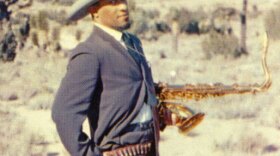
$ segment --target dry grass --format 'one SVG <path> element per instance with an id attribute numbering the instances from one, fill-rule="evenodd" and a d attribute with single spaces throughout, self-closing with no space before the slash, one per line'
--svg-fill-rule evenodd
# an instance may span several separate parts
<path id="1" fill-rule="evenodd" d="M 0 147 L 0 155 L 3 156 L 12 156 L 14 155 L 25 156 L 30 154 L 31 146 L 31 139 L 30 134 L 26 130 L 26 126 L 24 120 L 25 119 L 20 118 L 18 114 L 9 110 L 9 109 L 2 106 L 0 106 L 0 120 L 1 125 L 0 134 L 1 138 Z"/>
<path id="2" fill-rule="evenodd" d="M 238 52 L 239 42 L 238 38 L 234 35 L 233 34 L 229 35 L 224 35 L 214 31 L 210 31 L 209 35 L 202 41 L 202 47 L 206 57 L 207 58 L 209 59 L 216 56 L 217 55 L 221 55 L 225 57 L 225 58 L 232 57 L 236 57 L 240 54 Z"/>
<path id="3" fill-rule="evenodd" d="M 0 103 L 0 124 L 2 128 L 0 130 L 1 141 L 0 144 L 0 155 L 3 156 L 21 156 L 42 155 L 46 152 L 46 148 L 48 144 L 48 140 L 47 142 L 45 135 L 44 137 L 41 132 L 35 132 L 30 130 L 30 125 L 26 119 L 23 115 L 22 112 L 19 113 L 16 108 L 17 107 L 12 106 L 8 106 L 7 104 Z"/>
<path id="4" fill-rule="evenodd" d="M 280 152 L 280 126 L 279 88 L 280 84 L 278 81 L 280 66 L 279 62 L 280 56 L 278 52 L 280 42 L 271 40 L 268 60 L 272 75 L 273 85 L 267 92 L 254 95 L 235 95 L 198 101 L 187 101 L 186 105 L 196 111 L 205 112 L 206 116 L 204 121 L 188 135 L 179 135 L 175 127 L 169 127 L 162 135 L 160 146 L 161 156 L 243 156 L 252 156 L 259 155 L 264 156 L 273 155 L 278 156 Z M 30 40 L 18 55 L 14 63 L 0 65 L 0 90 L 0 109 L 1 124 L 0 133 L 2 137 L 0 147 L 1 154 L 5 156 L 22 155 L 59 154 L 63 156 L 68 155 L 61 145 L 54 126 L 50 118 L 50 108 L 54 95 L 65 72 L 68 59 L 57 54 L 52 55 L 34 47 L 35 43 Z M 263 15 L 270 10 L 274 3 L 269 3 L 265 0 L 259 0 L 255 2 L 261 14 L 248 22 L 248 48 L 250 52 L 248 56 L 237 59 L 224 59 L 224 55 L 216 55 L 210 60 L 206 60 L 201 43 L 205 35 L 179 35 L 179 41 L 178 53 L 173 53 L 170 34 L 162 34 L 157 41 L 142 40 L 146 56 L 151 65 L 155 82 L 161 81 L 173 84 L 195 83 L 213 83 L 220 82 L 226 84 L 238 83 L 247 84 L 262 82 L 263 78 L 260 62 L 261 39 L 257 36 L 263 32 Z M 79 42 L 83 41 L 92 29 L 89 25 L 90 20 L 88 18 L 76 24 L 61 28 L 60 43 L 64 49 L 72 48 Z M 241 1 L 224 2 L 220 0 L 206 1 L 199 0 L 187 3 L 186 9 L 194 12 L 202 6 L 204 11 L 214 10 L 217 3 L 221 3 L 225 6 L 240 8 Z M 161 15 L 167 14 L 170 7 L 185 6 L 186 0 L 179 0 L 175 2 L 162 0 L 159 5 L 153 5 L 149 0 L 143 0 L 141 4 L 136 1 L 138 7 L 147 9 L 152 8 L 159 10 Z M 233 25 L 234 29 L 234 34 L 238 36 L 239 24 L 237 20 Z M 53 22 L 49 22 L 49 29 L 56 27 Z M 218 42 L 213 43 L 215 46 L 225 38 L 220 37 Z M 12 100 L 2 97 L 13 97 L 14 95 L 18 96 Z M 220 53 L 225 53 L 229 51 L 223 48 Z M 41 5 L 35 2 L 42 9 L 47 3 Z M 148 16 L 155 15 L 150 12 Z M 165 55 L 163 60 L 161 54 Z M 223 44 L 228 45 L 232 42 Z"/>
<path id="5" fill-rule="evenodd" d="M 257 156 L 258 155 L 262 155 L 265 148 L 268 145 L 267 140 L 262 134 L 258 133 L 257 134 L 253 127 L 244 127 L 244 129 L 242 131 L 236 133 L 234 132 L 233 131 L 232 135 L 225 139 L 224 138 L 222 142 L 217 142 L 215 146 L 216 146 L 216 150 L 220 150 L 221 151 L 226 155 L 231 155 L 233 156 L 239 153 L 238 155 L 253 155 Z M 231 153 L 233 154 L 228 154 Z"/>

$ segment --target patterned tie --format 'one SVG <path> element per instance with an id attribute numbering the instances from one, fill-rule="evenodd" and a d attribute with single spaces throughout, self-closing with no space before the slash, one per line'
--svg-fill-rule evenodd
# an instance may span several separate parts
<path id="1" fill-rule="evenodd" d="M 134 49 L 133 42 L 129 35 L 127 33 L 123 33 L 122 38 L 122 39 L 124 42 L 128 52 L 139 66 L 140 66 L 141 60 L 142 58 L 140 57 L 142 57 L 137 50 Z"/>

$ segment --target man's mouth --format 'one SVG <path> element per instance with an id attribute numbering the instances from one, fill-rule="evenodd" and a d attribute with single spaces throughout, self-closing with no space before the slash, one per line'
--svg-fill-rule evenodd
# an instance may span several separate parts
<path id="1" fill-rule="evenodd" d="M 123 19 L 121 20 L 129 21 L 129 14 L 121 14 L 123 15 L 119 15 L 118 18 Z"/>
<path id="2" fill-rule="evenodd" d="M 129 14 L 121 14 L 123 15 L 119 15 L 119 17 L 125 17 L 123 18 L 129 17 Z"/>

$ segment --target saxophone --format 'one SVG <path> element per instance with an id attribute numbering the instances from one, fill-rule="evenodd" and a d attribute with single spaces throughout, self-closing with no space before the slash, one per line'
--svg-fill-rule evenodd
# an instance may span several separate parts
<path id="1" fill-rule="evenodd" d="M 264 37 L 263 47 L 262 54 L 262 66 L 265 78 L 264 83 L 260 84 L 239 85 L 239 84 L 226 85 L 218 83 L 212 85 L 208 84 L 200 84 L 194 85 L 190 84 L 180 85 L 170 85 L 166 83 L 160 83 L 155 84 L 156 93 L 159 103 L 157 106 L 159 113 L 160 125 L 162 132 L 168 124 L 164 123 L 166 119 L 166 112 L 171 112 L 168 114 L 172 114 L 176 116 L 175 123 L 171 124 L 178 127 L 180 133 L 187 133 L 198 125 L 204 118 L 205 114 L 201 112 L 195 113 L 181 103 L 182 101 L 195 100 L 197 101 L 203 99 L 211 97 L 218 97 L 233 94 L 255 94 L 261 92 L 267 91 L 270 87 L 272 83 L 271 78 L 270 72 L 268 68 L 266 59 L 267 57 L 269 43 L 267 33 L 266 33 Z"/>

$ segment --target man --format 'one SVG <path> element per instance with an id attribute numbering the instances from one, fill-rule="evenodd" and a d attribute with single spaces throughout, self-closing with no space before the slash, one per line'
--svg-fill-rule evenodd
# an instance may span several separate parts
<path id="1" fill-rule="evenodd" d="M 70 12 L 68 20 L 72 21 L 80 19 L 89 13 L 92 17 L 94 26 L 93 31 L 89 38 L 84 42 L 80 43 L 72 52 L 66 74 L 62 81 L 52 108 L 52 116 L 55 123 L 62 142 L 71 155 L 76 156 L 104 156 L 119 155 L 142 156 L 154 156 L 158 155 L 159 124 L 155 107 L 157 103 L 153 81 L 150 68 L 147 63 L 141 47 L 141 43 L 138 38 L 123 31 L 130 26 L 128 9 L 126 0 L 78 0 L 73 6 L 74 9 Z M 88 118 L 90 127 L 91 137 L 87 136 L 82 130 L 82 124 L 87 116 Z"/>

